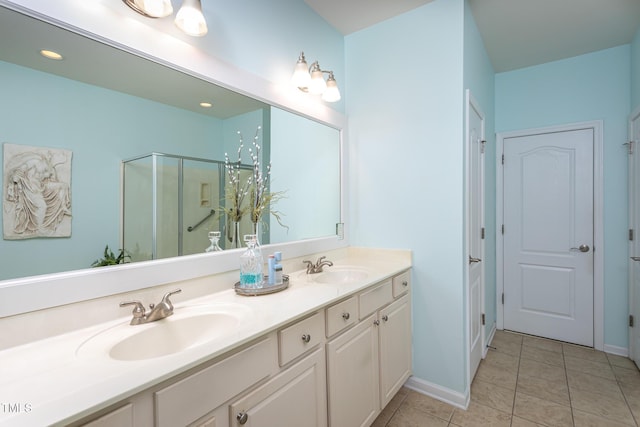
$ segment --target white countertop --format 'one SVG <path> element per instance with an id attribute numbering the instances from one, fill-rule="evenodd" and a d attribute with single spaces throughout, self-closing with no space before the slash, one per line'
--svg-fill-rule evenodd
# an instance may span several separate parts
<path id="1" fill-rule="evenodd" d="M 0 426 L 36 426 L 69 423 L 126 398 L 209 360 L 213 359 L 286 324 L 411 267 L 410 251 L 367 249 L 346 250 L 342 259 L 332 259 L 334 266 L 359 266 L 369 272 L 367 279 L 347 284 L 324 284 L 315 282 L 315 275 L 307 276 L 303 270 L 290 273 L 290 284 L 288 289 L 278 293 L 256 297 L 238 296 L 232 288 L 175 304 L 175 315 L 204 306 L 234 306 L 247 313 L 233 333 L 174 354 L 140 361 L 120 361 L 112 359 L 105 353 L 87 348 L 86 341 L 97 334 L 115 326 L 130 323 L 130 315 L 107 322 L 0 351 Z M 189 294 L 188 283 L 181 283 L 182 294 Z"/>

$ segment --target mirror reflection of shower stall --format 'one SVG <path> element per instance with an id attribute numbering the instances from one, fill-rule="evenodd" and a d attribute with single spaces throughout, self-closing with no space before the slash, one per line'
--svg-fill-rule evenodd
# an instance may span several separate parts
<path id="1" fill-rule="evenodd" d="M 222 249 L 229 249 L 243 246 L 242 235 L 252 233 L 253 226 L 247 214 L 240 223 L 240 242 L 230 241 L 228 235 L 233 235 L 233 225 L 229 228 L 226 223 L 226 217 L 221 209 L 224 205 L 225 166 L 223 161 L 195 158 L 157 153 L 152 153 L 123 161 L 122 170 L 123 199 L 122 216 L 122 246 L 130 256 L 132 262 L 202 253 L 211 245 L 208 235 L 210 231 L 221 231 L 221 236 L 219 244 Z M 251 173 L 251 166 L 242 166 L 241 173 L 243 182 Z M 261 236 L 264 242 L 266 236 Z"/>

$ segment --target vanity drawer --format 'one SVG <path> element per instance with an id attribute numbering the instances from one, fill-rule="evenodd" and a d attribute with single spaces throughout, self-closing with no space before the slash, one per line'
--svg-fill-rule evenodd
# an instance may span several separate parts
<path id="1" fill-rule="evenodd" d="M 155 407 L 155 418 L 157 427 L 174 427 L 180 425 L 186 425 L 200 418 L 231 398 L 263 379 L 268 377 L 275 368 L 275 335 L 269 335 L 269 337 L 219 362 L 188 377 L 154 393 Z"/>
<path id="2" fill-rule="evenodd" d="M 411 271 L 406 271 L 396 276 L 392 279 L 393 285 L 393 297 L 396 298 L 405 293 L 411 288 Z"/>
<path id="3" fill-rule="evenodd" d="M 358 321 L 358 313 L 357 298 L 353 296 L 326 309 L 326 336 L 328 338 L 354 324 Z"/>
<path id="4" fill-rule="evenodd" d="M 392 281 L 390 279 L 374 287 L 359 294 L 359 317 L 361 320 L 377 310 L 381 307 L 389 303 L 393 300 L 392 289 Z"/>
<path id="5" fill-rule="evenodd" d="M 280 366 L 283 366 L 313 348 L 323 340 L 324 336 L 324 325 L 323 312 L 321 311 L 303 320 L 297 322 L 292 325 L 278 331 L 279 343 L 279 358 Z"/>

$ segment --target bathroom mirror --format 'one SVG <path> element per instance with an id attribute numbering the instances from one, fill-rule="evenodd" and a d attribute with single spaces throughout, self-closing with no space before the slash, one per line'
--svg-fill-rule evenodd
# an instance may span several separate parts
<path id="1" fill-rule="evenodd" d="M 71 199 L 72 229 L 70 237 L 0 240 L 0 252 L 3 256 L 0 280 L 87 268 L 102 255 L 107 244 L 116 254 L 121 243 L 121 166 L 124 159 L 156 152 L 199 158 L 222 160 L 227 152 L 233 161 L 237 154 L 239 129 L 248 145 L 259 124 L 269 141 L 273 191 L 285 191 L 286 195 L 275 208 L 284 214 L 283 221 L 290 229 L 283 229 L 273 220 L 269 221 L 270 242 L 277 243 L 335 235 L 336 223 L 340 223 L 340 130 L 270 105 L 5 8 L 0 6 L 0 90 L 4 102 L 0 103 L 0 143 L 71 150 Z M 55 50 L 64 56 L 62 60 L 46 59 L 39 54 L 41 49 Z M 205 214 L 216 207 L 202 192 L 199 209 Z M 209 245 L 207 233 L 213 226 L 202 228 L 202 251 Z M 4 196 L 7 184 L 3 173 L 0 177 Z M 211 102 L 211 108 L 200 107 L 201 102 Z M 2 218 L 12 212 L 3 206 Z"/>

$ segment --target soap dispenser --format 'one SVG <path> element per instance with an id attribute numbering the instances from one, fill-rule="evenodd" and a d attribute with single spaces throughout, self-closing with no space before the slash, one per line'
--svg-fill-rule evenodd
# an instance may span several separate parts
<path id="1" fill-rule="evenodd" d="M 244 238 L 247 248 L 240 258 L 240 286 L 246 288 L 263 288 L 263 257 L 255 234 L 250 235 L 245 235 Z"/>

